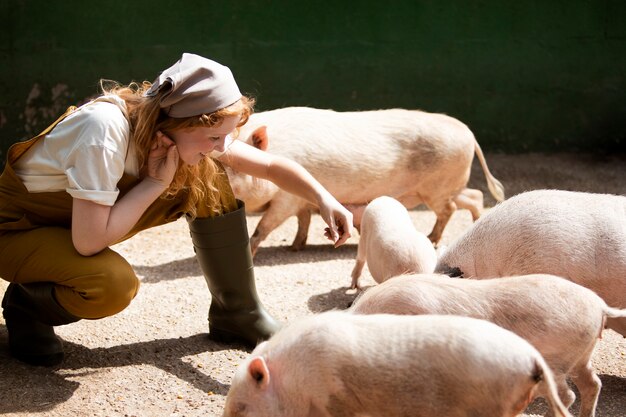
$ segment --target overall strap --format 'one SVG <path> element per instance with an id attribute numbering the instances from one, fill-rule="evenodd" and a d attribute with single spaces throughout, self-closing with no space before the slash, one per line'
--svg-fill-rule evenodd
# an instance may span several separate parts
<path id="1" fill-rule="evenodd" d="M 60 117 L 49 126 L 36 136 L 28 140 L 16 143 L 12 145 L 9 149 L 7 153 L 7 165 L 14 163 L 17 159 L 21 156 L 39 139 L 43 137 L 49 133 L 54 127 L 68 116 L 74 112 L 78 108 L 75 106 L 70 106 Z"/>

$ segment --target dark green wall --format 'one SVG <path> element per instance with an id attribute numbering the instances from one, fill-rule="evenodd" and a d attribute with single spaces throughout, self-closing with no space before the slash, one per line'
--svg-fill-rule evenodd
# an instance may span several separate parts
<path id="1" fill-rule="evenodd" d="M 186 51 L 199 53 L 231 67 L 243 91 L 258 98 L 257 110 L 299 105 L 347 110 L 401 107 L 448 113 L 468 123 L 485 150 L 510 152 L 576 150 L 612 152 L 626 147 L 626 0 L 428 1 L 260 1 L 70 0 L 58 1 L 0 0 L 0 150 L 4 153 L 9 144 L 39 131 L 67 107 L 96 93 L 100 77 L 126 82 L 153 78 Z"/>

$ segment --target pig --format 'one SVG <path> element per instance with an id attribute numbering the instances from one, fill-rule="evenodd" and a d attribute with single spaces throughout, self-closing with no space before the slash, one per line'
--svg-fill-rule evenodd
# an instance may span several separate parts
<path id="1" fill-rule="evenodd" d="M 457 207 L 469 209 L 474 220 L 479 218 L 483 204 L 482 191 L 466 188 L 475 152 L 487 179 L 488 188 L 498 202 L 504 200 L 504 187 L 490 172 L 481 149 L 472 132 L 465 124 L 450 116 L 416 110 L 397 109 L 345 112 L 304 107 L 289 107 L 253 114 L 239 132 L 239 139 L 259 149 L 287 157 L 301 164 L 341 203 L 354 208 L 362 207 L 377 197 L 385 195 L 395 198 L 409 209 L 423 203 L 436 213 L 437 219 L 429 237 L 434 244 L 438 243 L 446 225 Z M 295 215 L 298 219 L 298 229 L 291 248 L 297 251 L 305 246 L 313 207 L 306 201 L 279 188 L 271 182 L 251 177 L 227 167 L 226 170 L 236 197 L 244 201 L 249 213 L 264 213 L 251 237 L 251 248 L 254 255 L 260 244 L 271 232 L 288 218 Z M 359 227 L 358 215 L 355 215 L 355 228 Z"/>
<path id="2" fill-rule="evenodd" d="M 521 413 L 536 395 L 545 396 L 556 416 L 571 416 L 558 397 L 552 372 L 539 352 L 522 338 L 509 331 L 484 320 L 450 315 L 405 316 L 384 314 L 372 315 L 359 315 L 338 311 L 329 311 L 304 318 L 288 324 L 266 342 L 261 343 L 237 369 L 227 395 L 223 417 L 325 417 L 348 416 L 395 417 L 405 416 L 424 417 L 440 416 L 453 417 L 513 417 Z"/>
<path id="3" fill-rule="evenodd" d="M 441 274 L 413 274 L 394 278 L 363 292 L 349 309 L 352 314 L 447 314 L 468 316 L 492 322 L 515 333 L 531 343 L 542 355 L 553 372 L 560 398 L 567 408 L 575 401 L 575 393 L 567 386 L 566 377 L 571 377 L 579 391 L 581 399 L 580 417 L 593 417 L 601 388 L 601 383 L 592 366 L 591 357 L 607 317 L 626 317 L 626 311 L 609 307 L 595 292 L 565 279 L 553 275 L 541 274 L 480 280 L 451 278 Z"/>
<path id="4" fill-rule="evenodd" d="M 452 276 L 477 279 L 543 273 L 560 276 L 595 291 L 609 306 L 626 309 L 626 196 L 557 190 L 535 190 L 519 194 L 493 207 L 457 239 L 440 255 L 435 271 Z M 626 337 L 626 320 L 619 318 L 609 318 L 606 325 Z"/>
<path id="5" fill-rule="evenodd" d="M 428 273 L 433 272 L 437 261 L 437 255 L 431 241 L 423 234 L 416 230 L 406 208 L 395 199 L 387 196 L 382 196 L 373 200 L 367 205 L 362 218 L 359 243 L 357 252 L 356 263 L 352 272 L 352 289 L 361 288 L 359 282 L 363 267 L 367 263 L 369 271 L 376 282 L 380 283 L 394 276 L 409 273 Z"/>

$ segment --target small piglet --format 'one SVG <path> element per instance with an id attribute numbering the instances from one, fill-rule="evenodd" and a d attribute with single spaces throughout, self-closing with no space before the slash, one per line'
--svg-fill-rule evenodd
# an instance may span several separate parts
<path id="1" fill-rule="evenodd" d="M 295 321 L 283 328 L 268 341 L 260 344 L 238 368 L 226 399 L 224 417 L 323 417 L 350 416 L 395 417 L 405 416 L 420 417 L 444 416 L 449 417 L 513 417 L 521 413 L 536 395 L 545 396 L 556 416 L 571 416 L 559 399 L 551 371 L 538 351 L 523 339 L 511 332 L 486 321 L 459 316 L 433 315 L 427 316 L 361 315 L 330 311 Z"/>
<path id="2" fill-rule="evenodd" d="M 551 274 L 563 277 L 594 291 L 611 307 L 626 308 L 626 197 L 616 195 L 550 190 L 537 190 L 519 194 L 495 206 L 477 221 L 440 256 L 435 272 L 440 272 L 451 276 L 467 278 L 488 278 L 539 273 Z M 626 318 L 611 318 L 606 322 L 608 327 L 626 336 Z"/>
<path id="3" fill-rule="evenodd" d="M 394 276 L 410 273 L 428 273 L 433 272 L 437 261 L 437 255 L 432 243 L 425 235 L 416 230 L 406 208 L 394 198 L 383 196 L 375 199 L 367 205 L 362 217 L 356 263 L 352 272 L 352 283 L 351 288 L 360 288 L 359 281 L 365 262 L 375 282 L 380 283 Z"/>
<path id="4" fill-rule="evenodd" d="M 596 342 L 602 331 L 606 318 L 626 317 L 626 311 L 611 308 L 591 290 L 559 277 L 541 274 L 483 280 L 458 279 L 436 274 L 417 274 L 398 277 L 366 290 L 355 302 L 349 311 L 358 314 L 447 314 L 468 316 L 492 322 L 515 333 L 530 342 L 543 356 L 554 374 L 561 400 L 568 408 L 575 401 L 575 394 L 568 387 L 565 377 L 570 376 L 578 388 L 581 398 L 581 417 L 593 417 L 602 384 L 592 368 L 591 358 Z"/>

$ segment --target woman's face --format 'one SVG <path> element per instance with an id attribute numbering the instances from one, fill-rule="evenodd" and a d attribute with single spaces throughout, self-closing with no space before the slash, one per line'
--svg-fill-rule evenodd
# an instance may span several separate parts
<path id="1" fill-rule="evenodd" d="M 190 165 L 196 165 L 209 153 L 214 150 L 224 152 L 224 144 L 226 136 L 234 130 L 239 122 L 240 116 L 230 116 L 225 118 L 220 125 L 211 127 L 198 127 L 172 131 L 168 132 L 168 136 L 174 141 L 177 147 L 180 158 L 186 163 Z"/>

